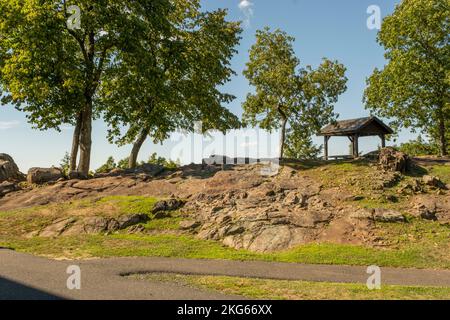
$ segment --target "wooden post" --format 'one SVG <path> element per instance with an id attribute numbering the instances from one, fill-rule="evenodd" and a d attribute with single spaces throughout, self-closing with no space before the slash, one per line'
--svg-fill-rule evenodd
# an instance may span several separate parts
<path id="1" fill-rule="evenodd" d="M 385 148 L 386 146 L 386 141 L 384 133 L 383 135 L 380 135 L 380 136 L 382 143 L 382 148 Z"/>
<path id="2" fill-rule="evenodd" d="M 328 161 L 328 142 L 330 138 L 329 136 L 324 136 L 324 160 Z"/>
<path id="3" fill-rule="evenodd" d="M 222 156 L 222 162 L 221 167 L 223 171 L 226 169 L 226 156 Z"/>
<path id="4" fill-rule="evenodd" d="M 350 156 L 354 156 L 354 152 L 355 148 L 354 139 L 352 136 L 347 136 L 350 141 L 351 141 L 351 145 Z"/>
<path id="5" fill-rule="evenodd" d="M 359 157 L 359 143 L 358 145 L 359 136 L 356 134 L 355 133 L 354 140 L 354 157 L 357 158 Z"/>

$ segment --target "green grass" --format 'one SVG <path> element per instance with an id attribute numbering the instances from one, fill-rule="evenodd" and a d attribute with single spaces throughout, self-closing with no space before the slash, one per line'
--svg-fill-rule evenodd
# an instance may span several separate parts
<path id="1" fill-rule="evenodd" d="M 366 160 L 357 160 L 355 161 L 343 161 L 339 162 L 323 163 L 319 166 L 312 166 L 304 172 L 306 174 L 321 182 L 325 188 L 333 188 L 337 187 L 346 193 L 361 196 L 361 200 L 351 202 L 361 208 L 381 208 L 398 210 L 408 214 L 409 200 L 409 196 L 399 192 L 402 186 L 410 182 L 414 179 L 419 179 L 424 175 L 431 175 L 438 176 L 445 184 L 450 184 L 450 165 L 438 165 L 423 167 L 415 167 L 414 171 L 404 175 L 396 181 L 392 181 L 391 185 L 382 185 L 384 181 L 379 179 L 380 173 L 374 164 Z M 396 201 L 387 199 L 387 195 L 395 196 Z"/>
<path id="2" fill-rule="evenodd" d="M 0 218 L 5 217 L 13 218 L 22 215 L 46 215 L 58 217 L 72 215 L 92 215 L 107 216 L 111 217 L 116 216 L 132 214 L 150 214 L 154 204 L 159 200 L 155 198 L 140 196 L 109 196 L 98 199 L 86 199 L 67 202 L 54 204 L 50 204 L 41 206 L 14 210 L 10 211 L 0 211 Z"/>
<path id="3" fill-rule="evenodd" d="M 103 198 L 98 201 L 98 204 L 105 204 L 105 203 L 117 205 L 120 209 L 121 214 L 129 214 L 150 213 L 154 205 L 158 200 L 158 199 L 150 197 L 138 196 L 109 196 Z"/>
<path id="4" fill-rule="evenodd" d="M 363 284 L 336 283 L 299 281 L 289 280 L 276 280 L 222 276 L 211 276 L 168 274 L 147 274 L 145 275 L 132 275 L 131 277 L 149 281 L 154 281 L 170 283 L 175 283 L 218 292 L 230 295 L 239 295 L 249 298 L 267 300 L 322 300 L 327 299 L 336 300 L 394 300 L 398 299 L 411 300 L 440 299 L 443 300 L 450 300 L 450 288 L 444 287 L 426 287 L 385 285 L 379 290 L 370 290 Z"/>
<path id="5" fill-rule="evenodd" d="M 152 219 L 147 222 L 144 226 L 146 230 L 163 231 L 172 231 L 179 230 L 179 226 L 180 222 L 184 219 L 179 215 L 180 214 L 176 212 L 171 214 L 171 216 L 161 219 Z"/>
<path id="6" fill-rule="evenodd" d="M 396 202 L 392 202 L 388 201 L 381 197 L 382 198 L 375 198 L 369 199 L 365 198 L 361 200 L 355 201 L 354 204 L 359 206 L 360 207 L 370 209 L 379 209 L 377 208 L 384 209 L 401 210 L 403 206 L 401 202 L 400 201 Z"/>
<path id="7" fill-rule="evenodd" d="M 429 168 L 429 174 L 433 175 L 434 176 L 438 176 L 444 183 L 449 184 L 450 184 L 450 165 L 436 165 Z"/>
<path id="8" fill-rule="evenodd" d="M 75 237 L 60 237 L 53 239 L 35 237 L 30 239 L 20 238 L 0 238 L 0 246 L 39 255 L 57 258 L 124 257 L 134 257 L 145 256 L 205 259 L 252 260 L 289 262 L 319 264 L 352 265 L 361 265 L 365 266 L 374 264 L 381 266 L 423 268 L 450 269 L 449 247 L 440 246 L 433 248 L 428 244 L 414 245 L 404 245 L 398 249 L 378 249 L 361 246 L 334 244 L 311 244 L 300 246 L 290 250 L 272 253 L 256 253 L 245 250 L 237 250 L 226 247 L 217 242 L 201 240 L 192 236 L 167 234 L 157 235 L 139 235 L 115 234 L 110 236 L 96 235 L 87 235 Z"/>
<path id="9" fill-rule="evenodd" d="M 77 220 L 87 216 L 99 216 L 111 218 L 116 218 L 123 215 L 138 214 L 148 214 L 149 218 L 153 218 L 151 212 L 154 205 L 158 200 L 155 198 L 139 196 L 109 196 L 98 199 L 85 199 L 62 203 L 45 205 L 43 206 L 0 212 L 0 235 L 7 236 L 13 236 L 24 235 L 33 231 L 39 230 L 49 225 L 54 221 L 66 217 L 73 217 Z M 151 219 L 148 225 L 150 230 L 152 227 L 152 221 L 155 228 L 160 223 L 163 227 L 169 221 L 156 221 L 156 219 Z"/>
<path id="10" fill-rule="evenodd" d="M 98 199 L 85 200 L 0 213 L 0 247 L 8 247 L 19 251 L 56 258 L 77 258 L 131 256 L 149 256 L 206 259 L 254 260 L 322 264 L 359 265 L 365 266 L 374 264 L 379 266 L 450 269 L 450 228 L 436 222 L 411 219 L 406 223 L 377 224 L 377 234 L 389 244 L 388 248 L 374 248 L 363 246 L 336 244 L 308 244 L 284 251 L 272 253 L 257 253 L 229 248 L 218 242 L 201 240 L 193 236 L 180 234 L 179 222 L 185 218 L 177 211 L 162 219 L 155 219 L 150 213 L 157 199 L 138 196 L 115 196 Z M 86 215 L 107 215 L 113 217 L 121 214 L 148 213 L 151 220 L 143 225 L 147 230 L 154 231 L 151 235 L 141 234 L 130 235 L 125 232 L 109 235 L 82 235 L 74 237 L 60 237 L 53 239 L 25 236 L 48 225 L 55 219 L 69 216 L 82 217 Z M 376 206 L 376 204 L 361 199 L 361 205 Z M 343 164 L 340 168 L 347 170 L 351 164 Z"/>

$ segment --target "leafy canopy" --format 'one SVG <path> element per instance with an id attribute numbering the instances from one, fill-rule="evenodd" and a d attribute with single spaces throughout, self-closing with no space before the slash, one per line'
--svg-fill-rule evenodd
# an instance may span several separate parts
<path id="1" fill-rule="evenodd" d="M 256 32 L 256 43 L 250 48 L 250 56 L 244 74 L 254 88 L 254 92 L 248 94 L 243 106 L 244 112 L 244 122 L 253 126 L 259 126 L 270 131 L 282 128 L 282 138 L 286 124 L 291 125 L 288 134 L 288 139 L 292 144 L 291 151 L 295 149 L 296 139 L 306 139 L 319 130 L 322 126 L 336 118 L 334 111 L 334 104 L 338 98 L 346 89 L 345 67 L 338 62 L 325 59 L 318 68 L 314 69 L 310 66 L 300 68 L 300 61 L 296 56 L 293 48 L 294 38 L 279 30 L 272 31 L 268 28 Z M 294 154 L 298 154 L 297 150 Z"/>
<path id="2" fill-rule="evenodd" d="M 120 56 L 122 64 L 107 74 L 108 79 L 103 86 L 101 94 L 101 103 L 105 105 L 105 118 L 110 125 L 109 136 L 110 141 L 125 144 L 135 141 L 142 129 L 146 129 L 155 142 L 161 142 L 168 137 L 170 133 L 176 130 L 194 131 L 194 122 L 202 120 L 203 130 L 218 129 L 223 131 L 241 126 L 239 120 L 224 106 L 236 97 L 221 92 L 219 88 L 232 78 L 234 73 L 230 66 L 230 59 L 237 52 L 234 48 L 239 42 L 241 29 L 238 23 L 226 21 L 227 11 L 200 12 L 200 0 L 189 1 L 177 1 L 177 9 L 168 16 L 170 27 L 166 33 L 150 33 L 142 45 L 149 54 L 143 56 L 123 52 Z M 125 133 L 122 128 L 127 128 Z"/>
<path id="3" fill-rule="evenodd" d="M 154 30 L 168 29 L 166 17 L 172 9 L 172 4 L 166 0 L 127 1 L 123 0 L 101 0 L 93 2 L 88 0 L 66 1 L 5 0 L 0 2 L 0 88 L 3 104 L 12 103 L 20 110 L 25 111 L 30 122 L 39 129 L 58 128 L 64 123 L 75 124 L 76 116 L 85 106 L 88 100 L 93 100 L 94 111 L 99 115 L 96 92 L 99 84 L 104 81 L 103 72 L 116 68 L 121 62 L 118 58 L 121 52 L 132 52 L 137 55 L 143 55 L 145 51 L 140 42 Z M 70 5 L 77 5 L 81 10 L 81 29 L 68 29 L 67 22 L 71 14 L 66 11 Z"/>
<path id="4" fill-rule="evenodd" d="M 385 49 L 385 56 L 388 61 L 387 65 L 381 70 L 375 69 L 372 75 L 367 81 L 367 88 L 364 95 L 364 100 L 367 108 L 379 116 L 393 118 L 392 126 L 397 127 L 405 127 L 414 130 L 419 129 L 436 140 L 441 139 L 448 140 L 446 131 L 450 129 L 450 111 L 449 96 L 450 74 L 449 67 L 450 63 L 449 28 L 450 6 L 448 0 L 404 0 L 396 8 L 393 14 L 384 19 L 381 30 L 378 35 L 378 41 Z"/>
<path id="5" fill-rule="evenodd" d="M 399 148 L 399 150 L 409 155 L 410 156 L 426 156 L 436 154 L 439 150 L 439 146 L 435 143 L 426 141 L 419 135 L 416 140 L 412 140 L 408 142 L 402 143 Z"/>

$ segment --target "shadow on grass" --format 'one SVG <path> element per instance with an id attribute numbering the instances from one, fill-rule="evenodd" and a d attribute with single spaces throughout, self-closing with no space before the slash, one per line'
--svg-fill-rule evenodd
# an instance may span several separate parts
<path id="1" fill-rule="evenodd" d="M 408 170 L 405 175 L 411 177 L 418 178 L 423 177 L 423 176 L 428 174 L 429 173 L 427 169 L 413 162 L 412 162 L 409 167 Z"/>

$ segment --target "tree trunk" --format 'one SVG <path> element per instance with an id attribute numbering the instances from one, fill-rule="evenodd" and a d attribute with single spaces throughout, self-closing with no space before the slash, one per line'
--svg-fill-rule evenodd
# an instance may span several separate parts
<path id="1" fill-rule="evenodd" d="M 69 172 L 72 172 L 77 170 L 76 166 L 78 154 L 79 144 L 80 140 L 80 136 L 82 120 L 82 114 L 81 111 L 77 118 L 76 125 L 74 130 L 72 146 L 71 154 L 70 159 L 70 167 Z"/>
<path id="2" fill-rule="evenodd" d="M 92 140 L 91 136 L 92 134 L 92 101 L 91 97 L 86 97 L 86 105 L 82 113 L 81 121 L 80 140 L 80 157 L 78 167 L 78 171 L 85 177 L 89 176 L 90 163 Z"/>
<path id="3" fill-rule="evenodd" d="M 143 128 L 145 129 L 142 129 L 137 139 L 134 143 L 129 158 L 129 168 L 132 169 L 136 168 L 137 164 L 137 160 L 139 152 L 149 133 L 149 129 L 147 128 Z"/>
<path id="4" fill-rule="evenodd" d="M 286 132 L 287 118 L 282 118 L 281 123 L 281 127 L 280 144 L 280 160 L 283 159 L 284 155 L 285 144 Z"/>
<path id="5" fill-rule="evenodd" d="M 441 156 L 446 156 L 448 155 L 447 148 L 448 144 L 447 143 L 447 135 L 446 137 L 447 130 L 444 117 L 441 113 L 441 115 L 439 121 L 439 134 L 440 146 L 440 150 Z"/>
<path id="6" fill-rule="evenodd" d="M 96 51 L 95 44 L 95 33 L 92 31 L 89 32 L 87 47 L 82 49 L 87 51 L 85 56 L 86 70 L 86 85 L 84 93 L 85 100 L 84 108 L 81 113 L 81 123 L 79 144 L 80 154 L 78 167 L 78 171 L 83 177 L 88 178 L 89 176 L 92 141 L 93 102 L 93 97 L 97 88 L 102 70 L 103 59 L 100 59 L 98 70 L 96 69 L 95 60 L 95 55 Z"/>

